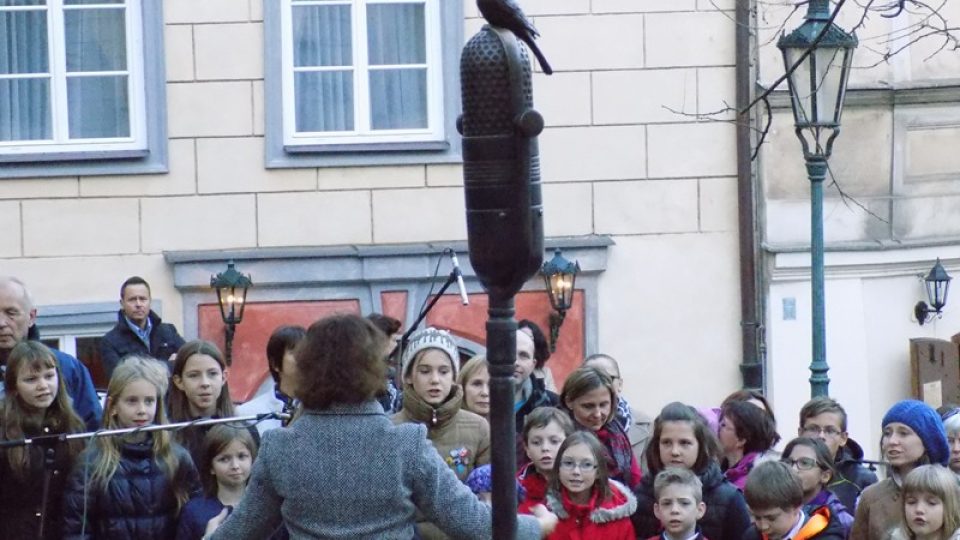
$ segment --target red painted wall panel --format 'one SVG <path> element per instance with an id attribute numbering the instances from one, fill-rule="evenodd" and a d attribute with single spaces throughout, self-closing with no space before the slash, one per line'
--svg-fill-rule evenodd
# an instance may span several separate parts
<path id="1" fill-rule="evenodd" d="M 242 402 L 250 399 L 256 390 L 269 375 L 266 358 L 266 345 L 269 337 L 276 328 L 283 325 L 300 325 L 306 327 L 322 317 L 336 313 L 360 313 L 359 300 L 332 300 L 326 301 L 248 303 L 245 308 L 243 321 L 237 326 L 233 344 L 233 361 L 228 380 L 233 401 Z M 217 344 L 222 350 L 224 346 L 225 329 L 217 304 L 207 304 L 198 306 L 199 336 Z"/>
<path id="2" fill-rule="evenodd" d="M 462 306 L 458 295 L 446 295 L 439 300 L 427 318 L 428 324 L 447 329 L 465 338 L 484 344 L 486 340 L 485 326 L 487 319 L 488 300 L 486 294 L 471 294 L 469 306 Z M 573 305 L 566 315 L 564 323 L 561 328 L 556 350 L 546 364 L 552 371 L 559 390 L 569 373 L 578 367 L 584 356 L 584 303 L 583 292 L 578 290 L 574 295 Z M 515 298 L 516 320 L 528 319 L 536 323 L 549 337 L 549 315 L 552 310 L 548 296 L 541 291 L 520 292 Z"/>
<path id="3" fill-rule="evenodd" d="M 236 329 L 233 350 L 233 364 L 229 376 L 231 396 L 236 403 L 250 399 L 265 379 L 269 377 L 265 354 L 266 344 L 271 333 L 279 326 L 286 324 L 297 324 L 306 327 L 322 317 L 336 313 L 360 313 L 360 302 L 355 300 L 249 303 L 246 307 L 243 321 Z M 427 318 L 427 324 L 447 329 L 460 336 L 481 344 L 485 344 L 488 301 L 486 294 L 471 294 L 469 306 L 462 306 L 458 295 L 444 295 L 437 303 Z M 572 308 L 568 312 L 560 333 L 557 349 L 548 362 L 559 389 L 569 373 L 579 365 L 584 353 L 584 299 L 582 291 L 576 291 Z M 547 295 L 541 291 L 520 292 L 516 298 L 516 320 L 528 319 L 538 324 L 545 333 L 549 333 L 549 316 L 551 309 Z M 199 337 L 215 342 L 222 349 L 224 345 L 224 328 L 217 304 L 205 304 L 198 307 Z M 380 294 L 384 313 L 405 322 L 408 297 L 406 291 L 387 291 Z"/>

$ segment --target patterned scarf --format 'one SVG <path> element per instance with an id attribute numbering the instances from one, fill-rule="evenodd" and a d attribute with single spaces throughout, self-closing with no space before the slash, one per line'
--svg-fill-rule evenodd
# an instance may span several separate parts
<path id="1" fill-rule="evenodd" d="M 610 478 L 620 481 L 632 489 L 638 482 L 640 478 L 633 478 L 632 465 L 633 453 L 629 439 L 622 430 L 617 422 L 610 422 L 595 433 L 608 452 L 607 458 L 608 474 Z"/>

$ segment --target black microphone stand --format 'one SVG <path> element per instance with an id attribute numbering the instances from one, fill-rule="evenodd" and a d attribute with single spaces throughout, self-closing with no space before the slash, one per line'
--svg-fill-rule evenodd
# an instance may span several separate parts
<path id="1" fill-rule="evenodd" d="M 458 275 L 458 270 L 455 266 L 451 271 L 443 285 L 421 312 L 414 322 L 402 336 L 399 348 L 401 358 L 403 352 L 407 347 L 410 336 L 414 333 L 421 323 L 450 286 L 457 281 Z M 446 253 L 449 249 L 443 251 Z M 455 362 L 459 359 L 453 359 Z"/>
<path id="2" fill-rule="evenodd" d="M 4 441 L 0 441 L 0 450 L 17 447 L 29 447 L 35 445 L 44 449 L 44 472 L 40 510 L 40 521 L 37 538 L 43 540 L 45 531 L 50 482 L 56 463 L 56 451 L 57 447 L 71 440 L 90 439 L 101 437 L 112 437 L 133 434 L 167 430 L 177 430 L 189 427 L 252 421 L 256 423 L 269 419 L 275 419 L 284 420 L 289 419 L 291 415 L 286 413 L 265 413 L 261 414 L 226 418 L 207 419 L 132 428 L 125 428 L 68 434 L 64 433 L 38 436 L 27 438 Z"/>

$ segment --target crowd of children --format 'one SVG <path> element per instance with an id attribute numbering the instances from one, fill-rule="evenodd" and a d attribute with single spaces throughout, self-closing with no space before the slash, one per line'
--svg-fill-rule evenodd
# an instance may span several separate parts
<path id="1" fill-rule="evenodd" d="M 889 474 L 881 481 L 862 463 L 863 451 L 847 435 L 846 411 L 833 398 L 815 398 L 802 407 L 798 434 L 778 453 L 772 450 L 779 440 L 774 413 L 761 394 L 736 391 L 717 409 L 699 409 L 677 401 L 663 407 L 639 447 L 629 433 L 635 413 L 623 399 L 616 360 L 598 354 L 565 378 L 558 394 L 543 393 L 536 408 L 527 406 L 529 394 L 519 393 L 518 514 L 540 514 L 541 504 L 557 517 L 549 540 L 625 539 L 698 540 L 960 540 L 960 408 L 946 408 L 940 413 L 920 401 L 904 400 L 892 406 L 882 420 L 881 453 Z M 0 407 L 0 441 L 32 440 L 33 445 L 12 445 L 0 452 L 0 539 L 199 539 L 205 536 L 208 522 L 243 501 L 256 459 L 261 437 L 256 425 L 234 423 L 68 440 L 63 436 L 87 430 L 73 409 L 55 356 L 43 344 L 27 341 L 11 350 L 4 374 L 5 397 Z M 444 464 L 485 502 L 490 500 L 489 368 L 483 356 L 470 359 L 462 368 L 456 340 L 446 331 L 428 328 L 415 333 L 401 356 L 398 377 L 397 411 L 388 411 L 394 424 L 420 424 Z M 227 385 L 227 366 L 215 344 L 193 340 L 179 349 L 171 374 L 162 363 L 146 357 L 126 357 L 112 373 L 105 402 L 102 431 L 235 416 Z M 295 404 L 297 367 L 294 352 L 304 329 L 282 327 L 270 356 L 278 393 L 269 410 Z M 433 512 L 417 513 L 416 539 L 447 539 Z M 284 527 L 273 532 L 274 538 L 287 538 Z M 524 384 L 545 392 L 542 381 Z"/>

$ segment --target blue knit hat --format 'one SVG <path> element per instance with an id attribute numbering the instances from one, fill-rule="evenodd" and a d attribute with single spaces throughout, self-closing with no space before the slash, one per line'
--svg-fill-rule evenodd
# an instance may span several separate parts
<path id="1" fill-rule="evenodd" d="M 901 423 L 909 427 L 918 435 L 922 442 L 925 450 L 932 463 L 947 465 L 950 454 L 950 449 L 947 439 L 945 430 L 939 414 L 926 403 L 916 400 L 904 400 L 897 403 L 887 412 L 882 421 L 883 427 L 895 422 Z"/>

